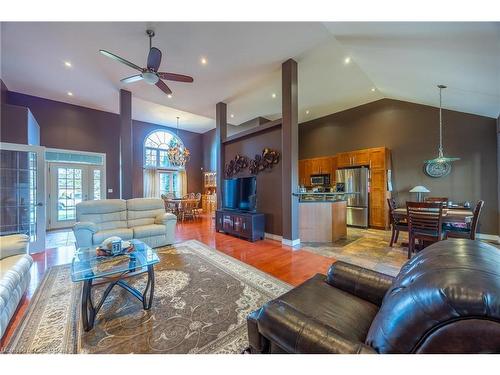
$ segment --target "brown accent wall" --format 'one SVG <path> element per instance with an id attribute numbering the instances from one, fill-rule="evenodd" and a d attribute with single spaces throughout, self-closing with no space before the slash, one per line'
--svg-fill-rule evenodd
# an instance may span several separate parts
<path id="1" fill-rule="evenodd" d="M 176 134 L 176 129 L 140 121 L 132 120 L 133 144 L 133 197 L 143 197 L 143 156 L 144 140 L 150 133 L 156 130 L 166 130 Z M 191 157 L 186 166 L 187 182 L 187 186 L 188 192 L 202 192 L 202 171 L 201 169 L 203 164 L 202 141 L 203 135 L 187 131 L 179 130 L 179 136 L 185 145 L 191 152 Z"/>
<path id="2" fill-rule="evenodd" d="M 216 160 L 217 152 L 217 148 L 215 135 L 217 130 L 213 129 L 212 130 L 205 132 L 202 136 L 203 161 L 203 171 L 216 171 L 217 167 L 217 158 Z"/>
<path id="3" fill-rule="evenodd" d="M 114 193 L 107 193 L 107 198 L 119 198 L 119 192 L 119 116 L 115 114 L 42 98 L 9 91 L 6 98 L 9 104 L 27 107 L 31 110 L 40 127 L 40 145 L 55 148 L 84 151 L 105 153 L 107 164 L 107 188 L 112 188 Z"/>
<path id="4" fill-rule="evenodd" d="M 40 144 L 43 146 L 64 149 L 106 153 L 107 165 L 107 187 L 113 189 L 113 193 L 108 193 L 106 198 L 119 198 L 119 144 L 120 130 L 119 115 L 111 113 L 14 92 L 7 91 L 7 103 L 29 108 L 40 125 Z M 158 129 L 166 129 L 175 133 L 175 129 L 169 128 L 159 125 L 132 120 L 134 164 L 132 187 L 134 197 L 141 197 L 143 192 L 143 177 L 142 172 L 143 152 L 143 143 L 146 136 L 152 131 Z M 191 160 L 187 165 L 188 191 L 201 192 L 202 142 L 203 135 L 181 130 L 179 135 L 183 142 L 192 151 Z"/>
<path id="5" fill-rule="evenodd" d="M 280 162 L 275 168 L 262 172 L 257 175 L 257 210 L 265 214 L 266 220 L 265 232 L 277 235 L 282 235 L 282 208 L 281 204 L 282 168 Z M 261 154 L 262 150 L 267 147 L 281 151 L 281 128 L 278 127 L 225 145 L 225 160 L 228 161 L 234 158 L 236 154 L 244 155 L 250 158 L 254 158 L 256 154 Z M 235 177 L 241 177 L 251 175 L 247 169 Z"/>
<path id="6" fill-rule="evenodd" d="M 388 99 L 384 99 L 307 122 L 299 125 L 299 159 L 330 155 L 335 153 L 380 146 L 387 146 L 392 152 L 393 194 L 400 205 L 411 198 L 409 191 L 414 185 L 423 185 L 429 188 L 431 196 L 446 196 L 457 202 L 469 201 L 473 204 L 481 198 L 486 202 L 480 221 L 479 232 L 489 234 L 499 233 L 498 203 L 496 119 L 447 110 L 443 111 L 444 133 L 444 147 L 446 155 L 460 157 L 460 161 L 454 162 L 451 174 L 445 177 L 436 179 L 426 176 L 423 171 L 423 161 L 437 156 L 439 108 Z"/>

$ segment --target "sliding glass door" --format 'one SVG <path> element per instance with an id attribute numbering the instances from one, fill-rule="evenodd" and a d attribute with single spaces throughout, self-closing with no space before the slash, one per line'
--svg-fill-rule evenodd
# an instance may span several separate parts
<path id="1" fill-rule="evenodd" d="M 31 253 L 42 251 L 45 247 L 45 231 L 46 227 L 45 214 L 45 156 L 43 147 L 5 143 L 0 143 L 0 236 L 20 233 L 28 235 L 30 239 L 29 249 Z"/>

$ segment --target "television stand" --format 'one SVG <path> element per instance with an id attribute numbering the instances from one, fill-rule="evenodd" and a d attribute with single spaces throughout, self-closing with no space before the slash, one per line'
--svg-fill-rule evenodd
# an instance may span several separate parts
<path id="1" fill-rule="evenodd" d="M 238 237 L 246 239 L 253 242 L 260 239 L 260 240 L 264 239 L 265 229 L 265 214 L 260 213 L 232 210 L 221 209 L 216 211 L 216 231 L 221 232 Z"/>

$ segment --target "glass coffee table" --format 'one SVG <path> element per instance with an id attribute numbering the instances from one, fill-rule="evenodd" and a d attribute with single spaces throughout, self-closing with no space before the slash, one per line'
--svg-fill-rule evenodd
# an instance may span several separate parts
<path id="1" fill-rule="evenodd" d="M 130 240 L 134 246 L 134 250 L 130 253 L 113 256 L 98 256 L 96 252 L 96 246 L 88 248 L 79 248 L 75 253 L 72 263 L 71 276 L 73 282 L 83 282 L 83 286 L 81 302 L 81 307 L 83 326 L 85 331 L 90 331 L 93 327 L 96 316 L 113 287 L 117 285 L 124 289 L 142 302 L 144 310 L 149 310 L 152 304 L 154 293 L 154 265 L 159 263 L 159 258 L 155 250 L 142 242 L 137 240 Z M 124 279 L 147 272 L 148 276 L 147 283 L 144 291 L 141 292 L 127 283 Z M 101 285 L 106 283 L 109 284 L 106 288 L 100 300 L 96 304 L 92 298 L 92 290 L 93 286 Z"/>

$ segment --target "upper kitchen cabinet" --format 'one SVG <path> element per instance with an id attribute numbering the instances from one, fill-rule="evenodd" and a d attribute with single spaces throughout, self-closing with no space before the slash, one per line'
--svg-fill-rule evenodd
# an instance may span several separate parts
<path id="1" fill-rule="evenodd" d="M 388 159 L 388 153 L 386 148 L 384 147 L 380 147 L 382 148 L 376 148 L 370 149 L 369 153 L 370 167 L 374 169 L 385 169 L 386 165 L 386 159 Z"/>

